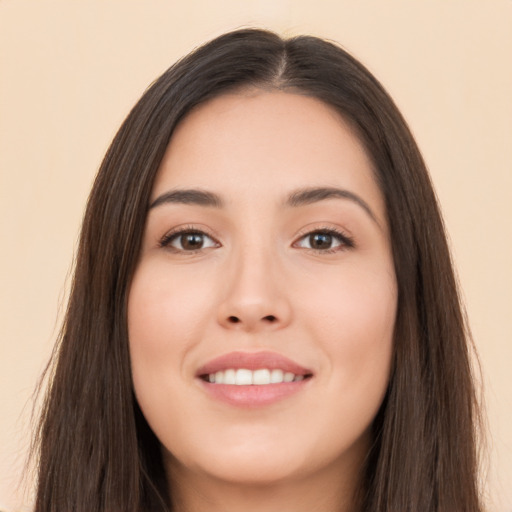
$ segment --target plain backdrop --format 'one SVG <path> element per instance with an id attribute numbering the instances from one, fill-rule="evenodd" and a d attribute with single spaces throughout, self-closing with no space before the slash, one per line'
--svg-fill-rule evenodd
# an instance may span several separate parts
<path id="1" fill-rule="evenodd" d="M 66 297 L 69 274 L 84 205 L 93 178 L 109 142 L 128 111 L 148 85 L 176 59 L 219 33 L 244 26 L 261 26 L 288 35 L 308 33 L 336 40 L 369 67 L 389 90 L 411 126 L 427 162 L 441 202 L 468 311 L 482 365 L 490 436 L 487 471 L 481 476 L 486 481 L 490 512 L 512 512 L 512 228 L 512 0 L 260 0 L 131 1 L 127 0 L 0 0 L 0 507 L 12 511 L 30 509 L 30 492 L 25 496 L 17 486 L 27 450 L 30 428 L 31 395 L 55 340 Z"/>

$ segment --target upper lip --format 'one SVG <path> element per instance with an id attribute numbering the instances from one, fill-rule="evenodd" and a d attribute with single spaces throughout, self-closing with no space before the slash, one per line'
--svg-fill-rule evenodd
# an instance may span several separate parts
<path id="1" fill-rule="evenodd" d="M 198 369 L 197 376 L 207 375 L 228 369 L 246 369 L 250 370 L 265 369 L 273 370 L 274 369 L 280 369 L 286 372 L 290 372 L 296 375 L 310 375 L 312 372 L 294 361 L 278 353 L 269 351 L 249 352 L 235 351 L 215 358 L 209 361 Z"/>

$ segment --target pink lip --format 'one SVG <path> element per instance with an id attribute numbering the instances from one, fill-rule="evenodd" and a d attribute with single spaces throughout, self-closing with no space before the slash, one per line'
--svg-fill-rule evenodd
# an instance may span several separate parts
<path id="1" fill-rule="evenodd" d="M 291 372 L 297 375 L 310 375 L 312 372 L 286 357 L 278 353 L 266 351 L 252 353 L 244 352 L 234 352 L 223 355 L 208 362 L 197 370 L 196 376 L 207 375 L 219 371 L 223 371 L 227 369 L 243 369 L 254 370 L 266 368 L 267 369 L 281 369 L 285 372 Z"/>
<path id="2" fill-rule="evenodd" d="M 204 379 L 205 375 L 228 369 L 243 369 L 255 370 L 264 368 L 269 369 L 280 369 L 286 372 L 291 372 L 297 375 L 312 376 L 312 372 L 299 364 L 279 354 L 267 351 L 254 353 L 240 352 L 233 352 L 211 360 L 200 368 L 196 375 L 199 379 L 201 385 L 210 397 L 236 407 L 255 408 L 270 405 L 297 393 L 309 384 L 309 377 L 303 380 L 286 383 L 259 385 L 237 385 L 213 384 Z"/>

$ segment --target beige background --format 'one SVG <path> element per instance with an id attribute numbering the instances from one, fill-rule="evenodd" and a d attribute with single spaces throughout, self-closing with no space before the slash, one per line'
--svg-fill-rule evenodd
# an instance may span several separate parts
<path id="1" fill-rule="evenodd" d="M 30 397 L 55 338 L 59 309 L 65 301 L 65 287 L 85 200 L 95 172 L 115 130 L 147 85 L 176 59 L 200 43 L 227 30 L 246 25 L 267 27 L 286 34 L 311 33 L 339 41 L 382 80 L 410 123 L 432 173 L 443 208 L 475 338 L 482 361 L 491 435 L 488 480 L 489 511 L 512 512 L 512 329 L 510 325 L 512 309 L 512 0 L 364 0 L 158 1 L 0 0 L 0 349 L 0 508 L 27 510 L 29 501 L 16 487 L 26 451 Z"/>

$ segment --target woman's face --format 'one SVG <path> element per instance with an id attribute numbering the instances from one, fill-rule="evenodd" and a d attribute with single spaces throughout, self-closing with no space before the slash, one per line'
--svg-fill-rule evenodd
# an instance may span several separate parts
<path id="1" fill-rule="evenodd" d="M 182 121 L 173 135 L 154 185 L 139 262 L 131 286 L 128 309 L 130 353 L 135 394 L 145 417 L 162 445 L 167 470 L 176 478 L 206 476 L 232 482 L 261 483 L 323 475 L 351 475 L 361 463 L 370 443 L 369 428 L 384 397 L 390 372 L 397 293 L 384 201 L 373 176 L 372 165 L 357 137 L 335 111 L 316 99 L 289 93 L 256 90 L 221 96 L 198 107 Z"/>

